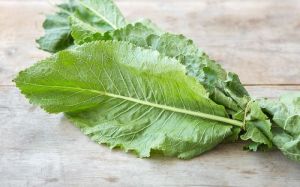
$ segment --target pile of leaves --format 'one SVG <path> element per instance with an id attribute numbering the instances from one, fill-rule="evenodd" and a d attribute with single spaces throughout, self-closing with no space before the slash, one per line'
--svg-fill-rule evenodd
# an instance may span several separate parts
<path id="1" fill-rule="evenodd" d="M 16 85 L 32 104 L 41 106 L 44 110 L 50 113 L 64 113 L 67 118 L 93 140 L 98 143 L 103 143 L 112 148 L 118 147 L 126 151 L 133 151 L 140 157 L 149 157 L 153 151 L 168 156 L 173 156 L 184 159 L 190 159 L 211 149 L 223 142 L 233 142 L 240 139 L 248 142 L 247 149 L 253 151 L 261 150 L 278 149 L 287 157 L 296 161 L 300 161 L 300 93 L 294 93 L 282 96 L 279 100 L 253 100 L 241 83 L 237 75 L 226 71 L 199 48 L 189 39 L 182 35 L 173 34 L 161 30 L 149 20 L 143 20 L 129 23 L 111 0 L 71 0 L 66 3 L 58 5 L 57 13 L 48 16 L 44 23 L 45 35 L 37 40 L 41 49 L 53 53 L 50 57 L 35 64 L 31 67 L 19 73 L 15 81 Z"/>

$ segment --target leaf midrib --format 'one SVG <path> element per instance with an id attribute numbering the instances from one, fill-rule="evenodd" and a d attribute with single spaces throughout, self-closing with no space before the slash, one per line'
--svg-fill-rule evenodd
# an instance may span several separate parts
<path id="1" fill-rule="evenodd" d="M 84 22 L 78 18 L 74 16 L 72 16 L 73 19 L 77 19 L 75 20 L 81 24 L 81 25 L 85 27 L 85 29 L 86 29 L 92 32 L 101 32 L 99 33 L 106 32 L 104 31 L 92 26 L 93 25 L 88 24 L 85 22 Z"/>
<path id="2" fill-rule="evenodd" d="M 174 107 L 160 104 L 142 100 L 131 97 L 124 96 L 111 93 L 92 89 L 88 89 L 77 87 L 62 86 L 50 85 L 37 84 L 24 82 L 18 82 L 18 84 L 23 84 L 42 87 L 54 88 L 67 89 L 81 91 L 85 91 L 95 93 L 101 95 L 125 100 L 144 105 L 162 109 L 162 110 L 166 110 L 178 113 L 185 114 L 198 117 L 207 119 L 221 122 L 240 127 L 243 127 L 244 125 L 242 122 L 223 117 L 205 113 L 201 112 L 198 112 L 190 110 L 179 108 Z"/>
<path id="3" fill-rule="evenodd" d="M 94 9 L 88 5 L 81 1 L 79 1 L 80 4 L 91 11 L 96 15 L 102 19 L 106 22 L 112 27 L 114 28 L 112 29 L 117 29 L 118 27 L 110 21 L 103 15 L 98 12 Z"/>

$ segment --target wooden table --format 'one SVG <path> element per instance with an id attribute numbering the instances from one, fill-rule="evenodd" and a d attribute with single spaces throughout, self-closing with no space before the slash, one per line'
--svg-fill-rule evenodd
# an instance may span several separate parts
<path id="1" fill-rule="evenodd" d="M 186 161 L 170 158 L 139 159 L 132 155 L 110 149 L 92 142 L 61 115 L 49 115 L 40 109 L 29 104 L 15 87 L 11 81 L 17 72 L 33 64 L 38 60 L 50 55 L 37 49 L 34 40 L 43 34 L 41 24 L 44 19 L 44 14 L 53 11 L 49 2 L 45 0 L 0 0 L 0 186 L 159 186 L 300 186 L 300 165 L 283 157 L 278 151 L 252 153 L 242 150 L 243 143 L 224 144 L 205 154 L 191 160 Z M 230 0 L 226 1 L 171 0 L 120 0 L 116 2 L 126 17 L 132 20 L 143 17 L 149 18 L 166 30 L 184 34 L 191 38 L 212 57 L 220 62 L 226 69 L 237 73 L 251 94 L 256 97 L 276 97 L 282 93 L 289 91 L 300 90 L 300 1 L 294 0 L 279 1 L 263 0 Z"/>

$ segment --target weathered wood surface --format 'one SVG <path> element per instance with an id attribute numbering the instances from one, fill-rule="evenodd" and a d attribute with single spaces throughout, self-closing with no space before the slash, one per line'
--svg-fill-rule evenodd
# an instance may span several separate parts
<path id="1" fill-rule="evenodd" d="M 0 186 L 273 186 L 300 186 L 300 165 L 288 160 L 276 151 L 264 153 L 251 153 L 242 150 L 243 144 L 239 143 L 220 145 L 214 150 L 194 159 L 187 161 L 167 158 L 139 159 L 133 155 L 124 153 L 120 151 L 110 151 L 107 147 L 93 143 L 68 122 L 62 115 L 49 115 L 38 108 L 31 106 L 17 90 L 11 81 L 16 73 L 48 55 L 37 49 L 34 40 L 43 33 L 41 26 L 45 14 L 52 11 L 50 2 L 58 1 L 32 0 L 0 0 Z M 300 1 L 294 0 L 283 1 L 261 0 L 232 0 L 226 1 L 170 0 L 166 1 L 154 0 L 117 0 L 118 4 L 126 16 L 132 20 L 143 17 L 149 18 L 163 28 L 170 31 L 184 34 L 195 40 L 211 57 L 217 60 L 227 69 L 238 73 L 242 81 L 253 96 L 258 97 L 277 97 L 284 92 L 300 90 Z"/>

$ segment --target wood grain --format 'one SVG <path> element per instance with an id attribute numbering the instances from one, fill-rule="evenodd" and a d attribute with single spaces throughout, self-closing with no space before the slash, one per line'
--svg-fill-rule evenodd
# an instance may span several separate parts
<path id="1" fill-rule="evenodd" d="M 140 159 L 131 154 L 127 154 L 117 150 L 110 150 L 105 146 L 96 144 L 91 141 L 61 115 L 51 115 L 34 106 L 30 105 L 13 85 L 11 81 L 17 72 L 33 64 L 37 61 L 50 55 L 36 48 L 35 39 L 43 34 L 41 25 L 44 19 L 44 14 L 52 12 L 51 2 L 56 3 L 60 0 L 0 0 L 0 135 L 0 186 L 135 186 L 268 186 L 277 187 L 286 186 L 300 186 L 300 165 L 287 159 L 278 151 L 252 153 L 242 150 L 243 143 L 223 144 L 215 149 L 201 156 L 188 161 L 156 156 L 152 159 Z M 299 32 L 300 24 L 300 1 L 296 0 L 279 1 L 265 0 L 229 0 L 225 1 L 217 0 L 170 0 L 166 1 L 156 0 L 116 0 L 125 16 L 132 20 L 145 17 L 150 19 L 166 30 L 184 34 L 191 38 L 213 58 L 217 60 L 227 69 L 238 73 L 243 83 L 250 86 L 245 86 L 251 95 L 258 98 L 265 97 L 274 98 L 286 92 L 300 90 L 300 36 Z"/>
<path id="2" fill-rule="evenodd" d="M 12 86 L 1 86 L 0 91 L 0 175 L 0 186 L 120 186 L 250 186 L 297 186 L 300 182 L 300 165 L 287 159 L 278 151 L 252 153 L 242 150 L 244 143 L 221 144 L 215 149 L 199 157 L 187 161 L 157 156 L 151 159 L 140 159 L 131 154 L 116 150 L 111 150 L 103 145 L 99 145 L 91 141 L 61 115 L 50 115 L 40 109 L 29 104 L 27 100 Z M 273 86 L 267 93 L 272 97 L 273 93 L 286 92 Z M 266 88 L 259 87 L 254 91 L 258 94 L 265 94 Z"/>

